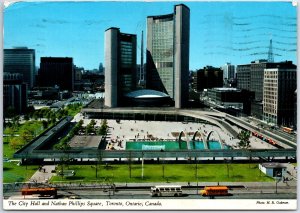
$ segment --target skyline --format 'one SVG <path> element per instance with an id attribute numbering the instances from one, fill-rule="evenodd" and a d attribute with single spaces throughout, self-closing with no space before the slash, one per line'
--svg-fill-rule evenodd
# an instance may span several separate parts
<path id="1" fill-rule="evenodd" d="M 36 66 L 39 67 L 40 57 L 73 57 L 75 65 L 87 69 L 98 69 L 100 63 L 104 63 L 104 31 L 111 27 L 118 27 L 123 33 L 137 34 L 137 63 L 140 64 L 140 43 L 142 30 L 146 33 L 146 16 L 169 14 L 173 12 L 173 6 L 182 2 L 49 2 L 18 2 L 4 9 L 4 48 L 11 48 L 17 46 L 25 46 L 36 50 Z M 296 24 L 296 7 L 292 7 L 292 2 L 183 2 L 190 8 L 191 14 L 190 49 L 190 70 L 200 69 L 207 65 L 219 67 L 230 61 L 234 65 L 249 63 L 254 60 L 268 58 L 268 49 L 271 37 L 273 44 L 274 62 L 290 60 L 297 65 L 296 56 L 297 29 Z M 144 35 L 144 54 L 146 46 L 146 40 Z"/>

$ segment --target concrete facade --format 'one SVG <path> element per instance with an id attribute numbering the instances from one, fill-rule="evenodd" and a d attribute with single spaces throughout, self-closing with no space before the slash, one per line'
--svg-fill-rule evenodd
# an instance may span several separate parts
<path id="1" fill-rule="evenodd" d="M 286 69 L 294 69 L 297 67 L 290 61 L 279 62 L 273 63 L 274 62 L 269 62 L 266 60 L 259 60 L 255 61 L 252 61 L 251 64 L 242 65 L 238 65 L 237 68 L 237 74 L 238 88 L 242 89 L 246 89 L 251 91 L 255 93 L 255 97 L 251 104 L 251 115 L 254 116 L 259 119 L 263 119 L 263 99 L 264 77 L 264 70 L 267 69 L 277 68 Z"/>
<path id="2" fill-rule="evenodd" d="M 227 85 L 227 83 L 230 79 L 234 79 L 235 77 L 235 66 L 233 65 L 230 64 L 232 63 L 226 63 L 225 65 L 220 68 L 223 70 L 223 79 L 224 85 Z"/>
<path id="3" fill-rule="evenodd" d="M 188 96 L 189 90 L 188 92 L 189 72 L 189 48 L 190 26 L 190 12 L 189 8 L 184 5 L 176 5 L 175 8 L 175 71 L 175 108 L 181 108 L 185 106 L 188 101 Z"/>
<path id="4" fill-rule="evenodd" d="M 105 105 L 109 107 L 116 107 L 118 102 L 117 97 L 118 99 L 117 92 L 117 79 L 118 69 L 117 65 L 118 59 L 118 37 L 119 29 L 117 28 L 111 28 L 106 31 L 105 32 L 105 44 L 104 42 L 105 48 Z"/>
<path id="5" fill-rule="evenodd" d="M 294 103 L 294 93 L 297 87 L 296 80 L 296 69 L 286 69 L 277 68 L 273 69 L 264 69 L 264 77 L 263 100 L 263 120 L 269 123 L 273 123 L 275 125 L 295 126 L 294 121 L 294 111 L 296 111 Z"/>
<path id="6" fill-rule="evenodd" d="M 251 69 L 250 64 L 245 64 L 247 65 L 238 65 L 236 70 L 237 84 L 237 88 L 241 89 L 250 90 L 250 75 Z"/>
<path id="7" fill-rule="evenodd" d="M 121 33 L 119 28 L 110 28 L 105 31 L 105 106 L 110 107 L 116 107 L 121 105 L 124 101 L 124 97 L 126 93 L 133 91 L 136 87 L 136 35 L 130 34 Z"/>
<path id="8" fill-rule="evenodd" d="M 172 98 L 175 103 L 175 108 L 182 108 L 188 100 L 188 88 L 189 66 L 189 41 L 190 19 L 190 11 L 188 7 L 182 4 L 174 6 L 174 13 L 165 15 L 147 17 L 147 65 L 146 84 L 146 88 L 160 91 L 168 94 Z"/>

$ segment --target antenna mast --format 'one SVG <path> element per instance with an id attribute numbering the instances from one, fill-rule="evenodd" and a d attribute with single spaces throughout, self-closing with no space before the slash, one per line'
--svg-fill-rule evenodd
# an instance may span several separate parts
<path id="1" fill-rule="evenodd" d="M 143 61 L 143 32 L 142 30 L 141 43 L 141 58 L 140 73 L 140 80 L 144 80 L 143 69 L 144 62 Z"/>
<path id="2" fill-rule="evenodd" d="M 271 37 L 270 41 L 268 55 L 268 62 L 274 62 L 273 48 L 272 45 L 272 39 Z"/>

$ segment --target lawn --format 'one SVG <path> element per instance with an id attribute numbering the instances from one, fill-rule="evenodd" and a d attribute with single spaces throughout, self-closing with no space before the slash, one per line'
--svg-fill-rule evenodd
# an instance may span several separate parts
<path id="1" fill-rule="evenodd" d="M 11 162 L 3 162 L 3 182 L 6 183 L 17 182 L 21 182 L 29 180 L 34 173 L 38 168 L 38 166 L 27 166 L 27 170 L 26 171 L 26 166 L 18 166 L 18 161 L 15 161 Z M 41 121 L 28 121 L 24 123 L 19 125 L 15 130 L 14 134 L 20 134 L 23 130 L 28 129 L 32 130 L 36 135 L 39 135 L 43 130 L 43 126 Z M 13 154 L 18 150 L 16 149 L 15 149 L 10 146 L 8 141 L 9 141 L 14 137 L 5 137 L 3 144 L 3 157 L 8 159 L 13 160 Z M 6 133 L 5 129 L 3 133 Z M 17 136 L 15 137 L 19 137 L 21 136 Z"/>
<path id="2" fill-rule="evenodd" d="M 38 166 L 27 166 L 27 168 L 26 170 L 26 166 L 18 166 L 17 163 L 19 162 L 4 162 L 3 165 L 3 183 L 4 183 L 23 182 L 28 181 L 34 173 L 38 170 Z"/>
<path id="3" fill-rule="evenodd" d="M 70 104 L 72 105 L 68 105 L 66 108 L 65 106 L 65 110 L 67 110 L 67 114 L 70 116 L 74 116 L 81 111 L 82 107 L 82 105 L 80 104 Z"/>
<path id="4" fill-rule="evenodd" d="M 3 157 L 5 158 L 9 158 L 9 159 L 13 158 L 13 154 L 18 150 L 13 149 L 11 146 L 10 147 L 8 143 L 3 143 Z"/>
<path id="5" fill-rule="evenodd" d="M 142 170 L 141 165 L 133 164 L 131 171 L 131 178 L 129 177 L 130 171 L 128 165 L 111 165 L 107 167 L 103 165 L 98 166 L 98 176 L 96 179 L 96 172 L 95 165 L 70 165 L 68 169 L 73 170 L 77 173 L 72 177 L 64 177 L 64 178 L 56 176 L 51 179 L 52 182 L 57 181 L 67 181 L 76 180 L 85 182 L 98 180 L 99 181 L 128 182 L 126 183 L 135 182 L 197 182 L 196 173 L 196 164 L 144 164 L 144 176 L 143 180 L 141 177 Z M 198 182 L 244 182 L 267 181 L 273 181 L 273 179 L 266 176 L 262 173 L 260 171 L 257 164 L 229 164 L 227 170 L 227 164 L 197 164 L 198 172 Z"/>

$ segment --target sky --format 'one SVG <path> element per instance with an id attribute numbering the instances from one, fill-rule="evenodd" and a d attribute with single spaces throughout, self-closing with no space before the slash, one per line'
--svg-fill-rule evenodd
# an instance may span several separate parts
<path id="1" fill-rule="evenodd" d="M 17 2 L 4 9 L 4 48 L 10 48 L 18 46 L 25 46 L 36 50 L 36 66 L 39 67 L 41 57 L 73 57 L 75 65 L 87 69 L 97 69 L 100 63 L 104 63 L 104 31 L 111 27 L 118 27 L 124 33 L 137 34 L 138 43 L 137 52 L 137 63 L 140 64 L 141 44 L 141 32 L 144 31 L 144 45 L 146 49 L 146 17 L 149 16 L 173 13 L 174 6 L 183 2 L 47 2 Z M 297 11 L 291 2 L 188 2 L 184 2 L 190 9 L 190 70 L 200 69 L 207 65 L 219 67 L 228 62 L 234 65 L 251 63 L 251 61 L 259 59 L 267 59 L 271 38 L 274 58 L 275 62 L 290 60 L 296 64 L 297 27 L 296 23 Z"/>

